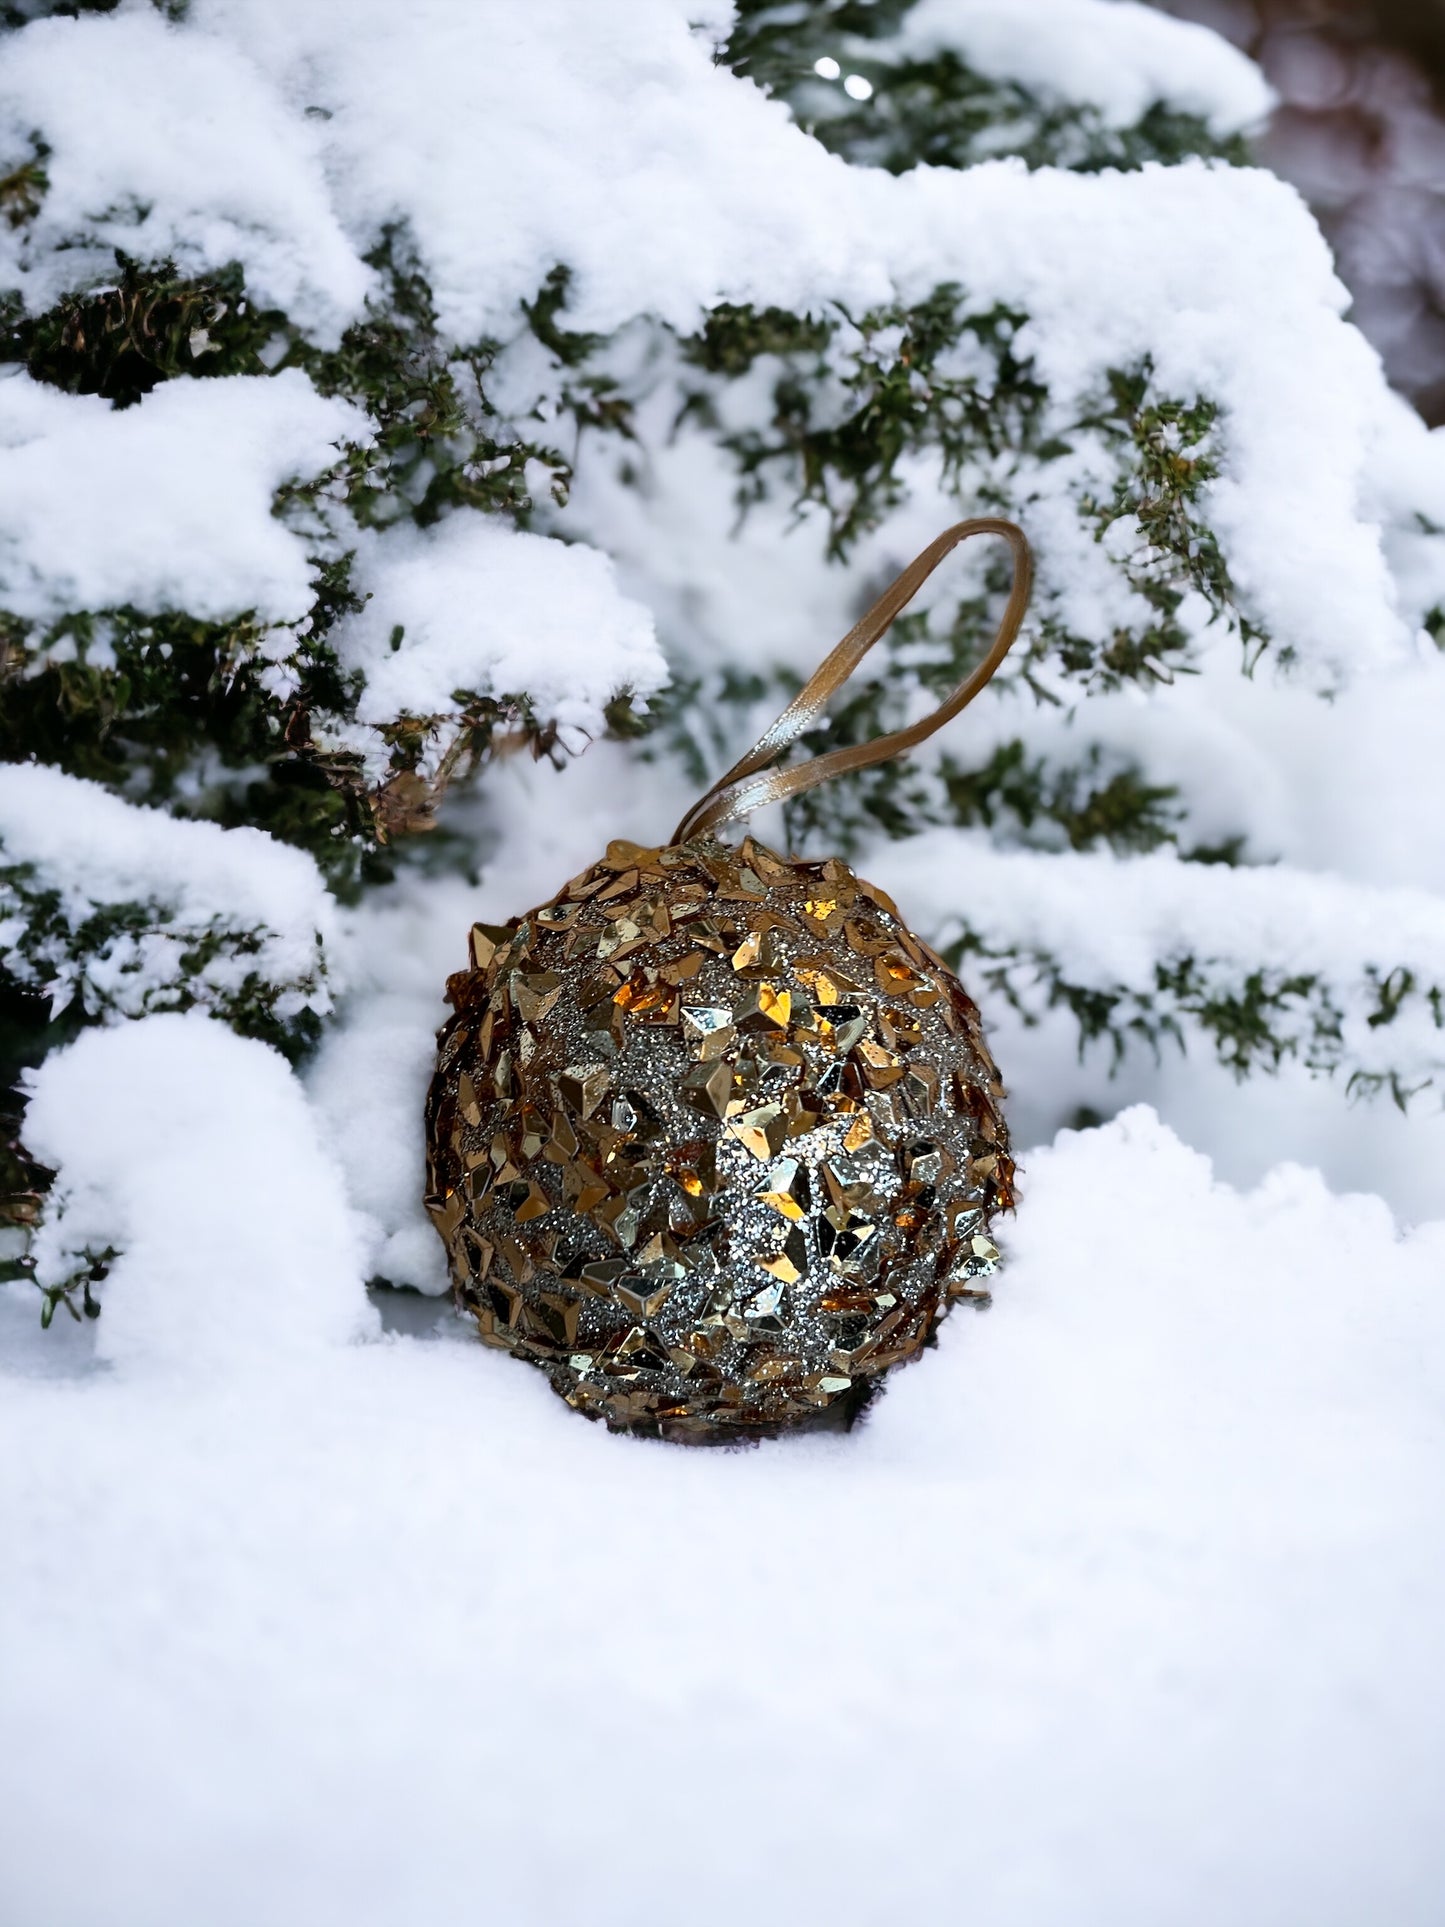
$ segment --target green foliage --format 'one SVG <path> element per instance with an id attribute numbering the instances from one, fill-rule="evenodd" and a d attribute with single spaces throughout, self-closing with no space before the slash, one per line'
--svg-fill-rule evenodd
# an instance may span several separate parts
<path id="1" fill-rule="evenodd" d="M 38 212 L 48 185 L 48 175 L 45 163 L 49 153 L 42 143 L 33 142 L 31 156 L 0 177 L 0 218 L 12 229 L 23 227 L 33 219 Z"/>
<path id="2" fill-rule="evenodd" d="M 1137 766 L 1107 755 L 1098 744 L 1088 744 L 1074 761 L 1052 761 L 1015 739 L 999 744 L 982 764 L 968 767 L 949 752 L 893 760 L 853 775 L 845 786 L 826 785 L 795 798 L 785 807 L 789 836 L 795 847 L 851 853 L 880 833 L 897 838 L 936 824 L 987 828 L 1005 841 L 1035 848 L 1084 850 L 1101 847 L 1138 854 L 1179 841 L 1186 815 L 1175 787 L 1149 783 Z M 869 679 L 842 693 L 824 726 L 800 739 L 807 754 L 820 754 L 842 742 L 865 742 L 902 724 L 898 675 Z M 935 660 L 908 664 L 920 682 L 940 699 L 963 673 Z"/>
<path id="3" fill-rule="evenodd" d="M 732 380 L 743 376 L 761 356 L 823 354 L 835 330 L 833 323 L 773 307 L 763 308 L 722 303 L 711 310 L 700 333 L 684 342 L 684 358 L 710 375 Z M 692 400 L 693 409 L 703 412 L 707 397 L 698 390 Z"/>
<path id="4" fill-rule="evenodd" d="M 1202 1034 L 1238 1078 L 1294 1061 L 1326 1075 L 1347 1069 L 1347 1090 L 1353 1095 L 1387 1092 L 1402 1111 L 1425 1082 L 1408 1083 L 1398 1070 L 1349 1068 L 1345 1012 L 1338 989 L 1316 974 L 1261 965 L 1244 971 L 1190 953 L 1157 961 L 1148 991 L 1121 984 L 1105 987 L 1077 983 L 1060 960 L 1038 950 L 999 950 L 966 924 L 942 952 L 952 964 L 1008 1002 L 1030 1024 L 1050 1008 L 1066 1008 L 1078 1025 L 1080 1055 L 1096 1042 L 1106 1046 L 1116 1066 L 1131 1045 L 1143 1045 L 1158 1054 L 1167 1041 L 1183 1048 L 1187 1028 Z M 1408 970 L 1371 976 L 1379 1001 L 1368 1023 L 1388 1026 L 1406 1009 L 1425 1010 L 1436 1029 L 1445 1029 L 1445 987 L 1418 985 Z"/>
<path id="5" fill-rule="evenodd" d="M 248 614 L 220 623 L 126 608 L 76 612 L 42 627 L 0 613 L 0 759 L 32 756 L 140 799 L 227 824 L 250 823 L 309 851 L 343 897 L 392 872 L 382 849 L 405 831 L 432 828 L 441 791 L 487 755 L 499 724 L 549 747 L 523 693 L 501 698 L 460 691 L 444 716 L 402 717 L 383 731 L 387 770 L 369 779 L 356 752 L 333 747 L 326 725 L 352 713 L 360 686 L 341 671 L 329 636 L 338 620 L 359 608 L 348 555 L 317 556 L 311 617 L 284 641 L 286 693 L 276 694 L 277 637 Z M 370 257 L 379 285 L 365 315 L 332 350 L 316 348 L 282 315 L 249 302 L 236 266 L 199 280 L 180 275 L 173 264 L 120 260 L 117 285 L 69 296 L 36 317 L 11 311 L 0 334 L 0 362 L 22 363 L 35 379 L 130 406 L 163 379 L 265 374 L 298 365 L 319 390 L 360 403 L 374 428 L 374 441 L 346 448 L 328 473 L 279 491 L 276 511 L 325 542 L 323 509 L 338 496 L 360 524 L 376 526 L 406 518 L 425 526 L 453 509 L 474 508 L 526 525 L 538 475 L 556 501 L 566 499 L 571 463 L 553 447 L 500 419 L 484 386 L 499 349 L 489 341 L 458 352 L 440 338 L 429 288 L 394 233 Z M 596 345 L 557 326 L 567 281 L 554 275 L 532 306 L 533 323 L 567 369 L 559 404 L 576 425 L 627 433 L 627 409 L 612 378 L 584 364 Z M 614 710 L 626 728 L 626 701 Z"/>
<path id="6" fill-rule="evenodd" d="M 1027 317 L 1003 308 L 972 309 L 963 290 L 946 284 L 918 304 L 802 321 L 738 307 L 722 308 L 682 351 L 688 366 L 738 376 L 763 361 L 771 376 L 770 420 L 718 434 L 737 465 L 740 510 L 777 493 L 827 510 L 833 554 L 844 559 L 861 535 L 878 526 L 906 495 L 913 462 L 935 469 L 950 492 L 979 510 L 1021 515 L 1050 482 L 1044 471 L 1086 446 L 1113 472 L 1107 489 L 1069 481 L 1080 519 L 1101 544 L 1122 523 L 1133 543 L 1119 570 L 1149 611 L 1142 623 L 1101 639 L 1076 634 L 1061 620 L 1045 573 L 1018 663 L 1041 660 L 1097 687 L 1166 678 L 1186 665 L 1190 641 L 1177 616 L 1186 591 L 1198 591 L 1216 616 L 1256 653 L 1267 639 L 1239 606 L 1217 539 L 1203 518 L 1206 486 L 1216 474 L 1217 408 L 1206 398 L 1181 399 L 1157 393 L 1150 365 L 1114 372 L 1095 403 L 1064 428 L 1048 419 L 1048 392 L 1016 342 Z M 986 632 L 1007 585 L 1007 564 L 991 563 L 984 596 L 959 603 L 935 682 L 942 693 L 968 666 L 969 639 Z M 686 395 L 683 416 L 710 426 L 717 418 L 706 386 L 699 382 Z"/>
<path id="7" fill-rule="evenodd" d="M 328 747 L 324 719 L 347 715 L 358 692 L 340 672 L 328 632 L 356 604 L 345 556 L 318 566 L 318 598 L 305 634 L 289 639 L 287 696 L 275 696 L 253 617 L 220 624 L 126 610 L 79 612 L 42 631 L 4 618 L 0 756 L 32 755 L 140 798 L 228 824 L 251 822 L 310 851 L 343 895 L 388 872 L 381 846 L 403 830 L 431 826 L 440 789 L 486 755 L 500 723 L 541 738 L 525 704 L 458 694 L 448 718 L 401 718 L 388 733 L 388 773 L 369 784 L 356 753 Z M 318 388 L 360 402 L 377 431 L 373 446 L 347 448 L 330 474 L 282 491 L 277 510 L 299 520 L 338 491 L 357 520 L 375 525 L 407 516 L 422 525 L 459 506 L 529 520 L 531 478 L 542 473 L 554 498 L 565 498 L 571 466 L 558 450 L 501 419 L 486 397 L 499 346 L 484 341 L 459 354 L 441 341 L 427 284 L 395 233 L 371 257 L 380 283 L 366 315 L 331 351 L 310 345 L 282 316 L 251 304 L 235 268 L 195 281 L 162 264 L 121 261 L 117 285 L 67 298 L 39 317 L 12 317 L 0 350 L 42 380 L 130 405 L 159 380 L 302 367 Z M 1020 495 L 1023 466 L 1067 453 L 1067 442 L 1043 434 L 1044 389 L 1013 344 L 1024 317 L 1004 310 L 971 311 L 960 289 L 944 286 L 922 303 L 850 319 L 722 307 L 681 351 L 695 377 L 683 411 L 707 422 L 712 384 L 744 377 L 763 356 L 775 371 L 771 425 L 721 437 L 737 464 L 743 506 L 780 487 L 826 507 L 840 558 L 903 497 L 907 460 L 929 451 L 954 487 L 1004 508 Z M 1135 514 L 1154 540 L 1135 575 L 1158 619 L 1143 635 L 1117 635 L 1103 651 L 1064 632 L 1045 607 L 1033 643 L 1081 676 L 1136 676 L 1183 647 L 1173 619 L 1182 577 L 1221 598 L 1228 593 L 1217 544 L 1192 511 L 1210 468 L 1211 411 L 1150 396 L 1147 371 L 1119 379 L 1087 429 L 1113 437 L 1120 459 L 1113 495 L 1079 505 L 1101 536 L 1120 515 Z M 583 428 L 630 434 L 629 398 L 602 365 L 605 344 L 561 324 L 567 277 L 559 271 L 528 306 L 527 321 L 559 370 L 555 415 Z M 949 633 L 910 666 L 939 694 L 967 667 L 976 634 L 1003 585 L 998 576 L 955 612 Z M 893 679 L 886 668 L 839 713 L 834 741 L 885 727 Z M 880 774 L 862 797 L 860 816 L 901 831 L 911 819 L 896 776 Z M 443 719 L 450 737 L 439 771 L 420 774 Z M 829 415 L 819 398 L 841 382 L 848 406 Z M 624 699 L 613 707 L 619 730 L 635 728 Z"/>
<path id="8" fill-rule="evenodd" d="M 1244 164 L 1246 147 L 1238 137 L 1216 138 L 1203 119 L 1155 101 L 1135 125 L 1115 129 L 1092 105 L 1043 98 L 1014 81 L 980 75 L 952 50 L 917 57 L 889 45 L 905 22 L 914 0 L 830 0 L 825 4 L 776 4 L 776 0 L 741 0 L 736 27 L 725 50 L 729 65 L 788 102 L 800 123 L 820 142 L 853 163 L 901 173 L 920 163 L 960 168 L 1005 155 L 1020 157 L 1031 167 L 1054 166 L 1081 172 L 1138 168 L 1149 162 L 1172 163 L 1196 154 Z M 871 84 L 871 98 L 853 101 L 836 81 L 821 80 L 813 70 L 819 57 L 832 57 Z"/>
<path id="9" fill-rule="evenodd" d="M 430 289 L 394 231 L 368 257 L 379 283 L 363 318 L 348 329 L 335 349 L 317 348 L 278 311 L 259 308 L 247 298 L 240 268 L 235 264 L 200 279 L 183 277 L 171 261 L 144 264 L 119 255 L 117 284 L 67 296 L 41 315 L 27 316 L 12 308 L 0 327 L 0 362 L 23 363 L 33 377 L 75 393 L 95 393 L 126 407 L 163 380 L 184 376 L 264 375 L 292 365 L 303 369 L 320 392 L 352 400 L 367 410 L 375 441 L 349 450 L 334 472 L 286 496 L 291 502 L 311 501 L 340 481 L 346 504 L 361 524 L 378 525 L 406 516 L 425 526 L 453 507 L 474 507 L 522 521 L 531 509 L 528 468 L 545 474 L 550 495 L 565 500 L 571 465 L 557 450 L 504 424 L 486 399 L 485 382 L 499 349 L 487 340 L 459 351 L 440 340 Z M 576 415 L 622 425 L 622 412 L 602 377 L 586 377 L 566 396 Z M 554 304 L 560 304 L 565 283 L 554 278 Z"/>
<path id="10" fill-rule="evenodd" d="M 1219 409 L 1205 397 L 1186 402 L 1154 394 L 1152 367 L 1147 361 L 1135 369 L 1110 373 L 1107 398 L 1079 427 L 1098 431 L 1119 458 L 1114 486 L 1105 498 L 1084 492 L 1077 506 L 1102 542 L 1120 522 L 1137 526 L 1142 543 L 1122 567 L 1128 583 L 1153 609 L 1155 620 L 1138 633 L 1119 632 L 1099 659 L 1107 673 L 1120 678 L 1152 675 L 1167 680 L 1172 668 L 1182 667 L 1188 644 L 1176 616 L 1185 590 L 1194 590 L 1240 639 L 1247 663 L 1256 660 L 1270 638 L 1240 605 L 1217 539 L 1201 516 L 1205 490 L 1219 472 L 1215 443 Z M 1079 658 L 1071 639 L 1060 636 L 1061 659 L 1072 668 Z"/>
<path id="11" fill-rule="evenodd" d="M 318 1038 L 319 1022 L 314 1005 L 324 984 L 325 962 L 318 945 L 308 971 L 281 982 L 257 964 L 238 977 L 235 963 L 260 959 L 269 933 L 264 928 L 242 927 L 217 916 L 189 924 L 171 903 L 158 899 L 98 902 L 82 914 L 29 864 L 0 864 L 0 927 L 9 933 L 0 944 L 0 969 L 9 983 L 54 999 L 43 1023 L 205 1008 L 223 1017 L 238 1033 L 261 1038 L 294 1058 Z"/>
<path id="12" fill-rule="evenodd" d="M 28 1232 L 38 1219 L 41 1203 L 54 1174 L 31 1155 L 20 1140 L 24 1106 L 18 1085 L 23 1072 L 38 1065 L 49 1051 L 70 1040 L 79 1026 L 75 1016 L 52 1018 L 49 999 L 17 983 L 0 968 L 0 1231 Z M 0 1281 L 26 1274 L 26 1259 L 0 1260 Z"/>
<path id="13" fill-rule="evenodd" d="M 115 286 L 65 296 L 52 308 L 34 317 L 13 313 L 0 336 L 0 361 L 23 363 L 32 377 L 72 392 L 97 394 L 122 407 L 132 405 L 160 381 L 183 375 L 253 374 L 266 371 L 262 355 L 285 318 L 256 308 L 246 297 L 239 268 L 233 265 L 203 280 L 184 279 L 170 262 L 144 265 L 119 255 L 120 276 Z"/>
<path id="14" fill-rule="evenodd" d="M 697 342 L 684 343 L 684 359 L 709 371 L 721 366 L 735 378 L 765 354 L 777 364 L 770 424 L 722 435 L 740 474 L 739 501 L 744 508 L 783 487 L 800 502 L 818 502 L 829 515 L 832 552 L 842 559 L 860 534 L 876 526 L 907 492 L 900 468 L 905 457 L 926 448 L 937 452 L 945 481 L 957 487 L 966 469 L 1036 440 L 1046 392 L 1012 345 L 1025 317 L 1003 308 L 971 311 L 960 288 L 946 284 L 912 307 L 892 306 L 861 317 L 809 318 L 787 328 L 775 312 L 728 307 L 715 310 Z M 693 388 L 686 411 L 707 420 L 709 404 L 705 389 Z"/>
<path id="15" fill-rule="evenodd" d="M 728 65 L 773 93 L 782 93 L 812 75 L 814 61 L 821 56 L 835 55 L 850 38 L 882 42 L 895 35 L 916 0 L 737 0 L 735 28 L 723 52 Z"/>
<path id="16" fill-rule="evenodd" d="M 94 1296 L 91 1287 L 105 1279 L 115 1258 L 119 1255 L 115 1247 L 108 1245 L 98 1252 L 88 1247 L 81 1254 L 82 1263 L 61 1282 L 38 1287 L 42 1302 L 40 1321 L 42 1329 L 48 1329 L 58 1308 L 63 1305 L 76 1322 L 99 1317 L 101 1306 Z M 81 1304 L 77 1305 L 75 1295 L 78 1290 L 81 1294 Z"/>
<path id="17" fill-rule="evenodd" d="M 1216 537 L 1204 517 L 1208 485 L 1218 471 L 1219 412 L 1208 399 L 1160 395 L 1149 364 L 1115 372 L 1090 406 L 1063 428 L 1048 416 L 1049 395 L 1017 343 L 1025 317 L 1007 310 L 971 310 L 963 290 L 942 286 L 921 304 L 875 311 L 857 320 L 723 307 L 683 350 L 685 368 L 737 378 L 762 367 L 770 400 L 763 422 L 725 432 L 719 427 L 707 385 L 690 386 L 683 416 L 715 431 L 737 465 L 740 510 L 775 495 L 827 510 L 833 554 L 842 558 L 904 498 L 919 463 L 936 471 L 961 505 L 1029 518 L 1029 503 L 1061 487 L 1048 471 L 1059 463 L 1080 522 L 1136 597 L 1137 620 L 1099 637 L 1071 629 L 1045 551 L 1030 624 L 1005 673 L 1031 683 L 1041 699 L 1055 701 L 1060 673 L 1090 690 L 1166 681 L 1189 668 L 1191 640 L 1179 613 L 1192 593 L 1252 656 L 1267 640 L 1238 601 Z M 787 807 L 788 832 L 799 846 L 850 850 L 880 830 L 897 837 L 933 823 L 984 824 L 1046 847 L 1146 849 L 1177 840 L 1184 812 L 1171 791 L 1086 749 L 1079 764 L 1049 769 L 1014 744 L 971 773 L 951 760 L 889 763 L 797 799 Z M 799 756 L 869 740 L 903 725 L 918 687 L 940 701 L 976 663 L 1007 594 L 1009 566 L 1001 551 L 985 555 L 980 585 L 930 613 L 905 615 L 835 703 L 824 726 L 801 739 Z M 762 689 L 747 680 L 709 690 L 708 712 L 760 702 Z M 677 742 L 681 701 L 661 710 L 657 724 Z M 796 682 L 779 675 L 772 700 L 779 708 L 795 692 Z M 1202 854 L 1238 860 L 1239 845 Z M 742 723 L 722 734 L 741 739 Z"/>
<path id="18" fill-rule="evenodd" d="M 1030 756 L 1021 740 L 1001 744 L 981 768 L 966 770 L 950 757 L 942 759 L 941 773 L 952 820 L 960 825 L 1009 832 L 1026 842 L 1056 848 L 1058 839 L 1075 852 L 1101 847 L 1141 854 L 1175 841 L 1183 818 L 1175 787 L 1150 784 L 1132 764 L 1108 769 L 1099 745 L 1091 745 L 1083 758 L 1074 763 L 1050 765 L 1042 756 Z"/>
<path id="19" fill-rule="evenodd" d="M 0 25 L 10 29 L 17 28 L 32 20 L 55 17 L 74 18 L 86 14 L 103 14 L 115 11 L 121 0 L 8 0 L 7 4 L 0 8 Z M 166 6 L 160 5 L 160 11 L 170 11 Z"/>
<path id="20" fill-rule="evenodd" d="M 254 618 L 212 624 L 183 614 L 146 615 L 124 607 L 101 616 L 78 612 L 31 634 L 11 616 L 3 621 L 4 663 L 0 673 L 0 760 L 17 761 L 33 756 L 74 776 L 102 782 L 127 797 L 226 825 L 252 824 L 309 851 L 340 895 L 348 898 L 372 874 L 378 842 L 369 793 L 358 757 L 317 748 L 309 723 L 314 712 L 342 710 L 354 698 L 320 627 L 295 640 L 296 692 L 280 703 L 268 692 Z M 331 581 L 333 614 L 360 605 L 347 589 L 343 564 Z"/>
<path id="21" fill-rule="evenodd" d="M 395 231 L 368 258 L 380 278 L 380 292 L 369 301 L 366 316 L 346 332 L 336 351 L 319 351 L 295 337 L 279 365 L 301 365 L 321 392 L 353 400 L 365 408 L 376 435 L 373 445 L 352 450 L 338 470 L 347 506 L 363 525 L 378 526 L 406 517 L 425 527 L 453 508 L 472 507 L 524 523 L 532 507 L 528 470 L 535 464 L 554 499 L 564 501 L 571 476 L 570 464 L 556 448 L 520 435 L 501 421 L 487 399 L 485 385 L 498 348 L 487 340 L 460 351 L 448 347 L 439 336 L 430 289 Z M 327 484 L 324 480 L 299 493 L 313 496 Z"/>
<path id="22" fill-rule="evenodd" d="M 1217 472 L 1218 412 L 1209 398 L 1161 395 L 1148 362 L 1112 372 L 1105 392 L 1070 425 L 1050 421 L 1048 392 L 1017 343 L 1027 315 L 972 305 L 965 290 L 943 285 L 923 302 L 853 318 L 720 308 L 684 354 L 708 375 L 738 378 L 765 357 L 772 376 L 771 420 L 721 437 L 737 464 L 741 510 L 775 492 L 827 510 L 833 553 L 841 558 L 907 494 L 909 470 L 922 458 L 962 503 L 1028 518 L 1028 503 L 1052 485 L 1046 469 L 1085 448 L 1102 454 L 1107 483 L 1072 483 L 1078 515 L 1099 544 L 1107 541 L 1142 616 L 1105 637 L 1079 635 L 1065 620 L 1045 568 L 1029 627 L 1009 671 L 1031 682 L 1044 664 L 1092 689 L 1168 679 L 1188 667 L 1189 637 L 1179 616 L 1186 594 L 1196 592 L 1252 658 L 1268 641 L 1236 597 L 1219 544 L 1204 515 L 1207 486 Z M 824 5 L 741 0 L 727 62 L 788 102 L 809 132 L 847 160 L 900 172 L 920 162 L 959 167 L 1004 154 L 1087 172 L 1201 154 L 1243 162 L 1241 142 L 1213 140 L 1203 122 L 1156 103 L 1133 128 L 1109 129 L 1091 107 L 1041 100 L 1019 85 L 977 75 L 954 53 L 905 58 L 894 44 L 913 0 L 824 0 Z M 853 779 L 846 797 L 816 792 L 790 805 L 789 830 L 799 839 L 845 847 L 878 827 L 898 836 L 931 821 L 1011 823 L 1025 838 L 1060 836 L 1076 849 L 1096 837 L 1120 848 L 1146 849 L 1173 837 L 1172 797 L 1127 771 L 1032 770 L 1026 782 L 1003 749 L 990 768 L 966 776 L 951 763 L 929 773 L 896 763 Z M 908 687 L 918 681 L 940 698 L 973 664 L 1007 590 L 1007 564 L 990 557 L 982 593 L 960 598 L 937 636 L 919 621 L 898 624 L 868 681 L 856 682 L 800 753 L 862 740 L 901 725 Z M 859 103 L 813 70 L 828 55 L 872 84 L 872 97 Z M 689 394 L 684 413 L 705 423 L 716 418 L 705 386 Z"/>

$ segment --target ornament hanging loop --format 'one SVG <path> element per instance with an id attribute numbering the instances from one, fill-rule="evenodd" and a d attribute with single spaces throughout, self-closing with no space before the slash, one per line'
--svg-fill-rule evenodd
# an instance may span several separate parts
<path id="1" fill-rule="evenodd" d="M 786 800 L 838 775 L 884 762 L 915 747 L 959 713 L 989 682 L 1018 635 L 1032 589 L 1032 560 L 1028 542 L 1017 524 L 1002 518 L 975 518 L 960 522 L 943 532 L 909 564 L 823 662 L 796 697 L 756 743 L 687 813 L 672 838 L 678 844 L 744 816 L 768 803 Z M 767 768 L 797 737 L 815 723 L 873 645 L 880 640 L 940 562 L 965 539 L 984 534 L 1000 536 L 1011 545 L 1013 578 L 1008 602 L 987 655 L 937 709 L 914 724 L 862 744 L 841 748 L 785 769 Z"/>

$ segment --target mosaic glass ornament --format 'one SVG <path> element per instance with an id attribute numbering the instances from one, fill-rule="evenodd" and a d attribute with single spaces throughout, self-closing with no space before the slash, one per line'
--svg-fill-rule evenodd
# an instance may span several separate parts
<path id="1" fill-rule="evenodd" d="M 449 1252 L 458 1304 L 474 1315 L 483 1340 L 538 1365 L 571 1406 L 616 1428 L 691 1442 L 760 1436 L 858 1410 L 885 1370 L 915 1355 L 954 1302 L 987 1300 L 993 1214 L 1012 1205 L 1012 1170 L 999 1081 L 974 1004 L 945 962 L 905 925 L 891 900 L 841 862 L 790 859 L 750 839 L 729 848 L 713 832 L 761 804 L 909 748 L 963 707 L 989 678 L 1016 635 L 1029 594 L 1029 550 L 1014 524 L 984 518 L 949 529 L 885 593 L 757 746 L 691 811 L 668 846 L 617 844 L 546 904 L 504 927 L 473 926 L 470 967 L 448 980 L 454 1014 L 443 1030 L 428 1103 L 429 1209 Z M 823 708 L 928 574 L 958 541 L 978 532 L 1005 536 L 1014 551 L 1013 593 L 990 652 L 940 709 L 909 730 L 779 771 L 768 766 Z"/>

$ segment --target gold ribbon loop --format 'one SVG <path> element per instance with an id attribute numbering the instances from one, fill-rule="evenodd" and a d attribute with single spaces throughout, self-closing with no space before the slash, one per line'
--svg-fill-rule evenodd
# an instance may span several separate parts
<path id="1" fill-rule="evenodd" d="M 914 748 L 960 712 L 987 685 L 1017 637 L 1031 593 L 1032 563 L 1028 542 L 1018 525 L 1002 518 L 976 518 L 960 522 L 942 533 L 904 570 L 829 655 L 800 692 L 752 748 L 695 803 L 673 834 L 675 844 L 715 829 L 766 804 L 787 799 L 846 772 L 874 765 Z M 802 733 L 816 722 L 832 698 L 942 560 L 962 541 L 979 534 L 999 535 L 1009 542 L 1014 560 L 1010 597 L 987 655 L 935 711 L 914 724 L 866 743 L 834 750 L 787 769 L 765 769 Z"/>

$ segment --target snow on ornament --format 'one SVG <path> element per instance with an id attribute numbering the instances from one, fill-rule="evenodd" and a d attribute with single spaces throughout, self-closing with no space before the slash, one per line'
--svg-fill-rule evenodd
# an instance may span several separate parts
<path id="1" fill-rule="evenodd" d="M 475 1316 L 483 1340 L 537 1364 L 571 1406 L 620 1430 L 691 1442 L 756 1437 L 860 1410 L 883 1371 L 916 1355 L 953 1302 L 987 1300 L 993 1214 L 1011 1207 L 1013 1173 L 999 1081 L 974 1004 L 945 962 L 905 925 L 892 901 L 839 860 L 801 861 L 748 840 L 731 849 L 713 832 L 755 808 L 911 748 L 960 711 L 989 680 L 1017 634 L 1030 592 L 1029 550 L 1015 525 L 988 517 L 948 529 L 895 581 L 754 748 L 695 806 L 666 847 L 617 843 L 548 903 L 504 927 L 473 926 L 470 967 L 453 977 L 427 1109 L 429 1209 L 449 1252 L 458 1304 Z M 910 728 L 779 771 L 768 766 L 819 714 L 945 554 L 978 533 L 1002 535 L 1012 546 L 1015 573 L 1008 606 L 987 656 L 938 710 Z"/>

